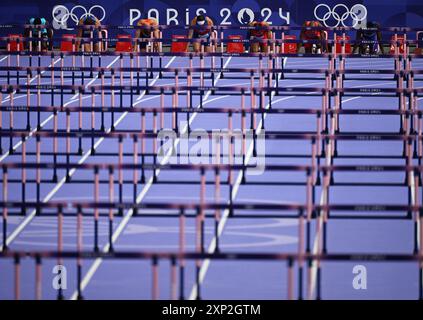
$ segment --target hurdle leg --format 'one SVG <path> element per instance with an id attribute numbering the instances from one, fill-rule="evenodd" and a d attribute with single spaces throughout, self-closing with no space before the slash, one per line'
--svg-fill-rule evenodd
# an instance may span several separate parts
<path id="1" fill-rule="evenodd" d="M 142 110 L 141 113 L 141 131 L 142 135 L 141 142 L 141 178 L 140 183 L 144 184 L 146 180 L 145 175 L 145 156 L 146 158 L 145 151 L 145 138 L 144 138 L 146 133 L 145 114 L 145 110 Z M 155 163 L 155 158 L 153 158 L 153 163 Z"/>
<path id="2" fill-rule="evenodd" d="M 185 213 L 183 209 L 180 209 L 179 218 L 179 252 L 181 256 L 184 254 L 185 250 Z M 184 281 L 185 259 L 181 258 L 179 260 L 179 298 L 180 300 L 184 300 L 184 287 L 185 283 Z"/>
<path id="3" fill-rule="evenodd" d="M 83 54 L 81 56 L 81 67 L 84 68 L 85 68 L 85 54 L 84 56 L 85 50 L 85 45 L 82 40 L 81 43 L 81 50 Z M 84 85 L 85 83 L 85 71 L 82 71 L 81 74 L 81 85 Z"/>
<path id="4" fill-rule="evenodd" d="M 81 134 L 82 136 L 82 109 L 83 105 L 82 98 L 83 92 L 81 88 L 79 91 L 79 109 L 80 107 L 78 114 L 78 130 Z M 82 137 L 79 137 L 78 140 L 78 154 L 81 155 L 83 154 L 82 143 Z"/>
<path id="5" fill-rule="evenodd" d="M 130 82 L 130 107 L 133 108 L 134 108 L 133 95 L 133 71 L 132 71 L 134 67 L 134 58 L 133 53 L 130 53 L 130 76 L 129 74 Z"/>
<path id="6" fill-rule="evenodd" d="M 321 276 L 322 270 L 320 263 L 320 259 L 318 259 L 318 262 L 316 278 L 316 300 L 321 300 L 321 282 L 322 274 Z"/>
<path id="7" fill-rule="evenodd" d="M 83 249 L 83 215 L 82 208 L 78 205 L 77 212 L 77 251 L 80 255 Z M 78 254 L 77 261 L 77 300 L 83 300 L 82 289 L 82 259 Z"/>
<path id="8" fill-rule="evenodd" d="M 287 274 L 288 274 L 287 278 L 288 278 L 287 282 L 288 292 L 287 296 L 288 300 L 293 300 L 294 298 L 294 276 L 293 263 L 293 259 L 291 258 L 290 257 L 287 261 L 287 267 L 288 269 Z"/>
<path id="9" fill-rule="evenodd" d="M 41 179 L 41 169 L 38 167 L 36 170 L 36 200 L 37 202 L 36 215 L 38 215 L 42 212 L 38 205 L 40 204 L 40 199 Z M 36 161 L 37 165 L 39 165 L 41 160 L 41 138 L 38 134 L 36 137 Z"/>
<path id="10" fill-rule="evenodd" d="M 7 232 L 8 214 L 8 210 L 7 206 L 3 206 L 2 210 L 3 226 L 2 237 L 3 247 L 1 251 L 6 252 L 8 248 L 7 239 Z M 6 166 L 3 166 L 2 169 L 3 176 L 2 183 L 2 193 L 3 201 L 6 202 L 8 201 L 8 170 Z"/>
<path id="11" fill-rule="evenodd" d="M 171 266 L 170 283 L 171 283 L 170 288 L 170 299 L 173 300 L 177 300 L 177 264 L 176 259 L 173 255 L 170 262 Z"/>
<path id="12" fill-rule="evenodd" d="M 21 189 L 22 187 L 21 194 L 21 198 L 22 204 L 26 204 L 26 168 L 22 166 L 21 177 Z M 27 164 L 26 163 L 26 140 L 24 136 L 23 136 L 21 142 L 22 140 L 22 151 L 21 160 L 23 165 Z M 23 205 L 21 209 L 21 214 L 24 215 L 26 214 L 26 207 Z"/>
<path id="13" fill-rule="evenodd" d="M 203 230 L 204 226 L 204 212 L 203 205 L 204 207 L 205 187 L 205 171 L 202 167 L 201 172 L 201 176 L 200 199 L 200 207 L 197 211 L 196 220 L 196 253 L 204 253 L 204 234 Z M 200 288 L 201 286 L 200 275 L 202 260 L 200 259 L 196 259 L 196 281 L 197 293 L 196 300 L 201 300 L 201 293 Z"/>
<path id="14" fill-rule="evenodd" d="M 28 88 L 26 92 L 26 101 L 27 105 L 26 120 L 26 130 L 29 131 L 30 131 L 31 127 L 30 122 L 30 115 L 31 117 L 30 107 L 31 103 L 30 102 L 30 89 Z M 27 81 L 28 85 L 30 83 L 31 73 L 30 69 L 28 69 L 27 74 Z M 2 99 L 1 93 L 0 95 L 0 99 Z M 0 121 L 0 125 L 1 127 L 1 123 Z M 0 112 L 1 114 L 1 110 Z"/>
<path id="15" fill-rule="evenodd" d="M 297 222 L 299 223 L 298 236 L 299 241 L 298 242 L 298 254 L 298 267 L 299 281 L 298 285 L 299 295 L 298 299 L 302 301 L 302 288 L 303 284 L 302 281 L 302 277 L 304 262 L 304 221 L 303 210 L 300 210 L 298 217 L 299 221 Z"/>
<path id="16" fill-rule="evenodd" d="M 196 285 L 196 300 L 201 300 L 201 283 L 200 278 L 201 264 L 201 260 L 197 258 L 196 263 L 195 279 Z M 198 228 L 201 228 L 201 222 L 199 223 L 200 225 L 196 227 Z"/>
<path id="17" fill-rule="evenodd" d="M 70 124 L 70 112 L 68 108 L 66 111 L 66 131 L 67 135 L 66 140 L 66 165 L 67 163 L 66 172 L 66 182 L 69 182 L 71 178 L 70 173 L 70 160 L 71 150 L 71 146 L 70 131 L 71 133 Z"/>
<path id="18" fill-rule="evenodd" d="M 53 129 L 54 133 L 53 144 L 53 162 L 54 166 L 53 173 L 53 182 L 57 182 L 58 179 L 57 174 L 57 162 L 58 144 L 57 137 L 58 125 L 57 112 L 58 111 L 54 110 L 53 115 Z"/>
<path id="19" fill-rule="evenodd" d="M 9 154 L 13 154 L 14 153 L 13 142 L 14 121 L 14 111 L 13 113 L 14 105 L 14 92 L 12 91 L 11 90 L 9 94 L 10 98 L 10 113 L 9 111 L 10 124 L 9 131 L 10 129 L 9 148 Z"/>
<path id="20" fill-rule="evenodd" d="M 119 152 L 118 155 L 119 172 L 118 170 L 119 188 L 119 202 L 122 206 L 123 202 L 123 170 L 121 166 L 122 166 L 123 162 L 123 138 L 120 134 L 118 140 L 119 147 L 118 145 Z M 123 209 L 121 206 L 119 209 L 119 215 L 122 216 L 123 214 Z"/>
<path id="21" fill-rule="evenodd" d="M 115 95 L 115 90 L 113 89 L 115 81 L 115 74 L 114 69 L 111 69 L 111 87 L 112 85 L 110 104 L 111 102 L 111 131 L 115 131 L 115 128 L 114 123 L 115 123 L 114 118 L 115 118 L 114 115 Z"/>
<path id="22" fill-rule="evenodd" d="M 159 285 L 158 266 L 159 261 L 157 257 L 158 256 L 154 256 L 152 260 L 152 300 L 158 300 L 159 296 Z"/>
<path id="23" fill-rule="evenodd" d="M 152 142 L 152 149 L 153 163 L 156 168 L 158 158 L 158 156 L 157 151 L 158 153 L 157 139 L 158 135 L 157 130 L 157 121 L 156 116 L 153 116 L 153 133 L 154 137 L 156 137 Z M 157 171 L 155 167 L 153 174 L 153 181 L 156 182 L 157 182 L 158 176 Z"/>
<path id="24" fill-rule="evenodd" d="M 37 300 L 41 300 L 42 298 L 42 260 L 40 255 L 37 255 L 35 259 L 35 299 Z"/>
<path id="25" fill-rule="evenodd" d="M 58 220 L 57 221 L 58 225 L 57 236 L 57 250 L 59 254 L 61 254 L 63 249 L 63 215 L 62 206 L 58 208 L 57 216 Z M 58 300 L 63 300 L 64 296 L 63 295 L 63 290 L 62 286 L 59 286 L 58 291 Z M 59 266 L 63 265 L 63 261 L 62 257 L 59 256 L 57 260 L 57 265 Z"/>
<path id="26" fill-rule="evenodd" d="M 310 235 L 311 223 L 313 215 L 314 206 L 313 191 L 313 171 L 315 170 L 311 169 L 313 170 L 307 170 L 306 191 L 306 211 L 307 209 L 306 216 L 306 241 L 305 239 L 306 245 L 306 253 L 310 253 Z M 302 230 L 301 236 L 304 237 L 304 231 Z M 304 244 L 302 244 L 303 248 Z"/>
<path id="27" fill-rule="evenodd" d="M 215 218 L 214 224 L 214 228 L 216 243 L 215 251 L 216 253 L 220 251 L 219 246 L 219 226 L 221 215 L 220 209 L 216 209 L 215 212 L 214 218 Z M 215 204 L 219 204 L 221 196 L 221 188 L 220 190 L 221 182 L 220 172 L 219 168 L 215 168 Z M 215 160 L 216 158 L 215 164 L 220 164 L 220 137 L 219 135 L 216 139 L 215 144 L 216 142 L 215 149 Z"/>
<path id="28" fill-rule="evenodd" d="M 159 66 L 160 70 L 159 75 L 159 79 L 162 79 L 163 78 L 162 65 L 162 56 L 159 56 Z M 160 48 L 160 52 L 162 52 L 162 49 Z M 160 41 L 160 47 L 161 45 L 162 44 Z"/>
<path id="29" fill-rule="evenodd" d="M 123 54 L 120 54 L 120 67 L 121 69 L 119 73 L 120 77 L 120 89 L 119 93 L 120 103 L 120 108 L 122 109 L 124 108 L 123 99 L 123 95 L 124 77 L 124 73 L 122 70 L 122 69 L 124 66 L 124 58 Z M 148 81 L 146 80 L 146 86 L 148 86 Z M 147 72 L 146 74 L 146 79 L 148 78 Z"/>
<path id="30" fill-rule="evenodd" d="M 63 108 L 64 108 L 64 88 L 63 90 L 64 82 L 64 73 L 63 69 L 64 67 L 64 54 L 62 53 L 60 54 L 61 64 L 61 68 L 62 68 L 60 72 L 60 83 L 62 87 L 60 89 L 60 107 Z"/>
<path id="31" fill-rule="evenodd" d="M 104 132 L 105 130 L 105 117 L 104 113 L 103 108 L 105 105 L 105 95 L 104 84 L 105 86 L 104 77 L 104 70 L 101 70 L 100 74 L 101 80 L 101 87 L 102 85 L 101 92 L 101 108 L 102 106 L 101 113 L 101 125 L 100 130 Z M 132 82 L 131 83 L 132 85 Z"/>
<path id="32" fill-rule="evenodd" d="M 298 266 L 298 295 L 297 300 L 302 300 L 304 299 L 303 292 L 303 282 L 304 275 L 303 266 Z"/>
<path id="33" fill-rule="evenodd" d="M 109 210 L 109 230 L 108 235 L 109 247 L 109 251 L 113 253 L 113 228 L 114 214 L 114 210 L 112 206 L 114 203 L 114 171 L 112 166 L 110 166 L 109 169 L 109 201 L 111 206 Z"/>
<path id="34" fill-rule="evenodd" d="M 96 151 L 94 146 L 95 138 L 94 140 L 95 126 L 95 100 L 96 102 L 95 93 L 95 88 L 93 87 L 91 87 L 91 134 L 92 132 L 91 139 L 91 154 L 94 155 Z"/>
<path id="35" fill-rule="evenodd" d="M 94 211 L 94 250 L 95 252 L 99 252 L 99 237 L 98 239 L 99 233 L 99 210 L 98 206 L 99 202 L 99 168 L 95 165 L 94 172 L 94 206 L 95 204 Z"/>
<path id="36" fill-rule="evenodd" d="M 20 300 L 20 276 L 21 272 L 20 257 L 17 253 L 14 257 L 14 299 L 16 300 Z"/>
<path id="37" fill-rule="evenodd" d="M 200 68 L 203 69 L 204 69 L 204 58 L 203 51 L 200 55 Z M 203 87 L 204 85 L 204 73 L 202 70 L 200 73 L 200 86 Z M 203 49 L 203 46 L 202 47 Z"/>
<path id="38" fill-rule="evenodd" d="M 137 197 L 138 191 L 137 193 L 138 173 L 138 172 L 136 168 L 134 168 L 133 173 L 133 203 L 136 204 Z M 134 134 L 133 141 L 133 162 L 135 166 L 138 164 L 138 137 L 135 135 Z M 136 208 L 133 209 L 134 215 L 137 215 L 138 213 L 138 209 Z"/>
<path id="39" fill-rule="evenodd" d="M 11 60 L 10 62 L 11 58 L 11 54 L 7 55 L 7 84 L 10 85 L 10 72 Z M 10 38 L 8 38 L 7 41 L 7 51 L 11 52 Z"/>

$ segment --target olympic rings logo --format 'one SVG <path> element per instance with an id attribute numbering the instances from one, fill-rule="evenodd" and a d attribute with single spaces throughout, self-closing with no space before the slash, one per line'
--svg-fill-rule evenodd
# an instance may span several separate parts
<path id="1" fill-rule="evenodd" d="M 53 22 L 53 27 L 56 29 L 63 29 L 72 30 L 72 28 L 68 28 L 67 25 L 69 18 L 77 24 L 82 19 L 89 17 L 93 17 L 97 18 L 100 22 L 104 20 L 106 15 L 106 12 L 103 6 L 97 5 L 93 5 L 88 11 L 83 5 L 75 5 L 70 11 L 65 5 L 58 5 L 53 8 L 52 12 Z M 95 10 L 101 12 L 101 16 L 97 16 L 93 13 Z"/>
<path id="2" fill-rule="evenodd" d="M 350 10 L 345 4 L 337 4 L 331 9 L 328 5 L 324 4 L 320 4 L 315 7 L 314 11 L 314 15 L 316 19 L 323 23 L 325 27 L 332 28 L 338 27 L 341 23 L 345 27 L 349 27 L 345 22 L 350 18 L 352 19 L 353 23 L 351 27 L 357 27 L 357 25 L 362 23 L 366 21 L 367 15 L 367 8 L 363 5 L 359 4 L 353 5 Z M 318 11 L 320 8 L 324 8 L 325 12 L 323 15 L 318 15 Z M 334 20 L 335 24 L 329 25 L 327 20 Z"/>

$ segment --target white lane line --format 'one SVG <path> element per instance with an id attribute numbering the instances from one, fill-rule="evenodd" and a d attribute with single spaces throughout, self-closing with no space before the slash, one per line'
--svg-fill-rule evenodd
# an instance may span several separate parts
<path id="1" fill-rule="evenodd" d="M 36 210 L 34 210 L 29 214 L 25 216 L 25 217 L 16 229 L 14 229 L 12 233 L 7 237 L 6 241 L 6 245 L 9 246 L 16 238 L 25 228 L 32 220 L 36 214 Z M 53 189 L 43 200 L 43 204 L 44 203 L 48 202 L 66 181 L 66 177 L 64 177 Z M 53 115 L 50 115 L 41 125 L 42 128 L 47 122 L 53 118 Z M 79 164 L 84 162 L 88 158 L 87 153 L 78 163 Z M 26 140 L 31 136 L 38 130 L 34 129 L 25 139 Z M 108 67 L 112 65 L 120 57 L 118 57 L 110 63 Z M 22 142 L 19 144 L 14 145 L 14 150 L 16 150 Z M 4 155 L 0 159 L 0 163 L 8 155 Z M 0 251 L 3 250 L 4 243 L 0 247 Z M 77 169 L 72 169 L 70 172 L 74 173 Z M 85 86 L 92 84 L 94 79 Z M 72 100 L 67 103 L 68 104 L 72 102 Z M 81 162 L 83 158 L 84 160 Z"/>
<path id="2" fill-rule="evenodd" d="M 49 122 L 54 118 L 54 114 L 50 114 L 50 116 L 45 119 L 40 125 L 41 129 Z M 37 127 L 36 127 L 32 130 L 31 130 L 29 134 L 25 137 L 25 141 L 27 140 L 34 135 L 34 133 L 38 132 L 39 131 Z M 72 103 L 76 101 L 75 99 L 78 97 L 78 93 L 72 97 L 70 101 L 69 101 L 63 106 L 65 107 Z M 13 151 L 16 151 L 22 144 L 22 140 L 21 140 L 12 147 Z M 3 154 L 0 158 L 0 162 L 2 162 L 6 157 L 10 155 L 10 151 L 9 150 Z M 85 88 L 87 88 L 94 82 L 98 79 L 98 73 L 89 83 L 85 85 Z M 116 57 L 107 67 L 107 68 L 113 65 L 119 58 L 120 57 Z"/>
<path id="3" fill-rule="evenodd" d="M 3 60 L 7 59 L 8 56 L 4 56 L 4 57 L 0 59 L 0 62 L 5 61 Z"/>
<path id="4" fill-rule="evenodd" d="M 81 282 L 81 291 L 85 290 L 93 276 L 100 266 L 103 260 L 102 258 L 97 258 L 94 262 L 89 269 Z M 123 218 L 114 232 L 112 236 L 112 243 L 115 243 L 118 238 L 125 228 L 129 222 L 133 214 L 133 210 L 131 208 Z M 136 199 L 137 204 L 141 202 L 153 184 L 153 177 L 152 175 Z M 190 116 L 188 123 L 182 129 L 181 133 L 186 133 L 188 129 L 188 125 L 191 125 L 198 113 L 196 112 Z M 172 154 L 172 150 L 171 148 L 161 162 L 161 164 L 166 163 L 169 159 Z M 102 249 L 103 252 L 108 252 L 110 247 L 108 242 Z M 208 100 L 212 90 L 208 90 L 204 98 L 204 101 Z M 76 290 L 71 297 L 71 300 L 76 300 L 78 295 Z M 180 140 L 181 139 L 177 138 L 174 143 L 174 148 L 176 148 Z M 228 65 L 232 57 L 229 57 L 225 63 L 224 68 Z M 220 78 L 220 72 L 215 79 L 215 83 L 216 85 Z M 156 169 L 154 174 L 159 175 L 161 169 Z M 200 108 L 199 104 L 196 109 Z"/>

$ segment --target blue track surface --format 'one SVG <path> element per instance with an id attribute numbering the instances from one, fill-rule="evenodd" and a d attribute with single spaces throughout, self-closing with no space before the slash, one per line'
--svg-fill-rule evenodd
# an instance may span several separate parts
<path id="1" fill-rule="evenodd" d="M 419 268 L 416 262 L 373 262 L 359 263 L 353 262 L 322 262 L 322 276 L 321 291 L 323 299 L 418 299 Z M 201 293 L 202 299 L 287 299 L 287 265 L 283 262 L 251 261 L 211 261 L 203 270 Z M 328 226 L 328 253 L 413 253 L 413 220 L 370 220 L 330 219 Z M 152 285 L 151 261 L 119 260 L 83 260 L 83 296 L 88 299 L 151 299 Z M 298 252 L 298 219 L 255 218 L 251 219 L 227 219 L 219 241 L 221 250 L 225 252 Z M 116 237 L 115 250 L 178 251 L 179 218 L 116 218 L 114 224 Z M 408 204 L 407 186 L 381 187 L 377 186 L 330 186 L 330 204 Z M 371 154 L 397 156 L 389 159 L 334 158 L 334 164 L 406 164 L 402 154 L 403 143 L 396 141 L 378 141 L 372 142 L 340 141 L 338 145 L 338 155 Z M 12 242 L 10 248 L 27 251 L 57 249 L 57 219 L 53 217 L 34 217 Z M 305 186 L 259 186 L 246 184 L 239 186 L 234 202 L 281 203 L 306 203 Z M 200 185 L 183 185 L 153 184 L 138 186 L 138 193 L 145 191 L 142 201 L 167 202 L 197 202 L 200 195 Z M 399 128 L 398 116 L 381 116 L 345 115 L 340 117 L 340 131 L 355 132 L 397 132 Z M 66 172 L 58 170 L 58 183 L 42 184 L 41 198 L 49 197 L 53 200 L 93 200 L 93 185 L 59 183 Z M 271 131 L 316 131 L 315 115 L 267 114 L 264 129 Z M 336 182 L 403 182 L 405 173 L 336 172 L 334 178 Z M 369 108 L 398 109 L 398 98 L 375 97 L 344 97 L 343 108 Z M 305 140 L 266 141 L 266 154 L 310 154 L 310 142 Z M 321 108 L 321 97 L 309 96 L 273 97 L 273 108 Z M 33 258 L 21 261 L 21 299 L 33 299 L 35 290 L 34 279 L 35 271 Z M 13 260 L 0 258 L 0 299 L 13 299 Z M 193 113 L 191 128 L 209 129 L 227 128 L 227 115 Z M 42 267 L 42 295 L 44 299 L 55 299 L 58 293 L 51 285 L 54 275 L 51 270 L 58 261 L 44 260 Z M 299 173 L 266 171 L 263 175 L 247 177 L 247 181 L 304 181 L 304 175 Z M 347 61 L 347 68 L 393 69 L 393 59 L 352 59 Z M 159 296 L 162 300 L 171 298 L 169 261 L 159 261 Z M 290 58 L 285 61 L 286 68 L 326 68 L 328 62 L 322 58 Z M 64 250 L 76 250 L 76 217 L 64 217 Z M 209 95 L 205 101 L 205 108 L 240 106 L 240 97 Z M 187 261 L 184 286 L 185 298 L 195 298 L 195 261 Z M 395 81 L 374 81 L 368 75 L 366 80 L 345 80 L 345 87 L 367 87 L 388 88 L 396 86 Z M 366 265 L 368 279 L 367 290 L 355 290 L 352 285 L 354 275 L 352 271 L 356 264 Z M 68 273 L 68 287 L 64 292 L 66 298 L 74 298 L 76 287 L 76 263 L 72 260 L 64 260 Z M 199 179 L 199 171 L 160 171 L 159 180 Z M 128 129 L 139 128 L 140 114 L 116 114 L 117 128 Z M 303 80 L 280 80 L 280 87 L 324 87 L 324 81 L 319 79 Z M 257 58 L 233 58 L 224 59 L 224 65 L 230 67 L 257 67 Z M 116 157 L 94 155 L 70 157 L 72 162 L 80 161 L 97 163 L 118 161 Z M 93 242 L 93 218 L 84 217 L 84 248 L 91 249 Z M 186 232 L 186 250 L 195 250 L 195 219 L 187 219 Z M 289 164 L 310 164 L 310 158 L 284 157 L 266 159 L 266 163 Z M 249 79 L 222 79 L 215 74 L 217 86 L 232 86 L 249 85 Z M 159 96 L 141 94 L 136 98 L 140 106 L 159 106 Z M 107 244 L 108 222 L 105 216 L 100 221 L 100 249 Z M 163 66 L 184 67 L 188 66 L 188 58 L 164 58 Z M 105 140 L 97 144 L 96 152 L 117 150 L 117 140 Z M 214 239 L 214 222 L 209 218 L 206 222 L 206 249 Z M 9 235 L 20 228 L 25 217 L 10 217 L 9 222 Z M 21 200 L 20 184 L 9 184 L 9 200 Z M 92 171 L 76 170 L 72 179 L 93 179 Z M 26 120 L 24 113 L 15 113 L 15 128 L 25 128 Z M 102 57 L 102 66 L 119 66 L 119 57 Z M 149 81 L 158 85 L 173 85 L 174 79 L 159 79 L 155 76 Z M 50 114 L 43 113 L 44 129 L 53 129 L 53 120 Z M 65 95 L 66 106 L 78 105 L 78 96 Z M 64 129 L 66 125 L 65 113 L 58 113 L 58 127 Z M 132 200 L 132 184 L 124 187 L 124 199 Z M 15 104 L 26 104 L 26 94 L 15 94 Z M 35 190 L 33 185 L 28 185 L 27 200 L 35 200 Z M 18 155 L 7 155 L 1 162 L 21 161 Z M 100 187 L 100 199 L 107 199 L 108 192 L 107 185 Z M 27 151 L 35 151 L 35 138 L 28 138 Z M 227 201 L 229 193 L 227 186 L 222 186 L 221 201 Z M 84 85 L 100 84 L 100 79 L 87 77 Z M 207 200 L 214 201 L 213 188 L 211 184 L 206 191 Z M 234 126 L 240 128 L 241 119 L 239 115 L 233 115 Z M 71 126 L 76 129 L 78 121 L 77 114 L 72 114 Z M 44 143 L 41 151 L 52 152 L 52 144 Z M 20 171 L 10 172 L 9 179 L 19 179 Z M 87 115 L 82 126 L 90 129 L 91 120 Z M 90 152 L 90 141 L 84 141 L 83 152 Z M 147 114 L 147 128 L 152 130 L 152 116 Z M 49 96 L 43 96 L 41 105 L 51 104 Z M 2 119 L 7 129 L 10 119 L 5 112 Z M 87 94 L 84 98 L 84 105 L 91 105 L 91 96 Z M 64 140 L 57 145 L 61 151 L 66 152 Z M 423 63 L 415 60 L 414 68 L 423 68 Z M 106 128 L 110 127 L 111 117 L 106 114 Z M 96 128 L 100 128 L 100 115 L 96 114 Z M 3 153 L 7 151 L 8 141 L 3 139 Z M 317 187 L 316 202 L 321 198 L 321 189 Z M 43 57 L 42 65 L 50 65 L 50 59 Z M 52 157 L 43 155 L 41 161 L 52 161 Z M 167 114 L 166 126 L 171 127 L 171 119 Z M 45 178 L 52 176 L 52 171 L 42 173 Z M 316 225 L 313 221 L 311 230 L 313 239 Z M 35 114 L 31 120 L 32 128 L 36 126 Z M 171 105 L 171 97 L 166 97 L 166 105 Z M 1 65 L 6 65 L 7 60 L 0 57 Z M 21 64 L 28 64 L 27 58 L 21 58 Z M 131 144 L 128 140 L 125 150 L 131 150 Z M 101 104 L 100 96 L 96 96 L 96 105 Z M 199 105 L 198 97 L 194 97 L 194 106 Z M 36 104 L 36 96 L 31 96 L 31 103 Z M 72 65 L 69 56 L 64 65 Z M 34 161 L 35 157 L 28 156 L 27 161 Z M 147 143 L 146 149 L 151 151 L 151 144 Z M 45 83 L 50 84 L 47 72 Z M 8 97 L 2 96 L 6 106 Z M 210 61 L 206 58 L 206 66 L 210 66 Z M 107 178 L 107 171 L 100 176 Z M 180 97 L 181 105 L 186 98 Z M 31 214 L 32 209 L 28 209 L 27 216 Z M 422 84 L 416 81 L 416 88 Z M 240 172 L 234 172 L 235 179 Z"/>

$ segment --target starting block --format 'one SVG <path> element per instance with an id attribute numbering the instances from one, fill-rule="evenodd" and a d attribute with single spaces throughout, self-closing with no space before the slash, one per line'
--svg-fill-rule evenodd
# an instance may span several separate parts
<path id="1" fill-rule="evenodd" d="M 62 37 L 61 45 L 60 47 L 60 51 L 65 52 L 72 52 L 73 50 L 73 48 L 72 41 L 75 40 L 76 36 L 72 34 L 64 34 Z"/>
<path id="2" fill-rule="evenodd" d="M 188 50 L 188 42 L 176 42 L 172 41 L 171 48 L 171 52 L 187 52 Z M 172 39 L 187 39 L 187 36 L 183 35 L 172 35 Z"/>
<path id="3" fill-rule="evenodd" d="M 349 43 L 350 39 L 350 36 L 346 36 L 345 35 L 344 40 L 342 36 L 336 36 L 336 53 L 342 53 L 342 46 L 341 42 L 344 41 L 345 41 L 349 42 L 344 44 L 346 54 L 350 54 L 352 51 L 351 47 L 351 43 Z"/>
<path id="4" fill-rule="evenodd" d="M 117 51 L 115 52 L 132 52 L 133 50 L 132 39 L 131 35 L 117 35 L 117 39 L 129 39 L 126 41 L 117 41 L 115 50 Z"/>
<path id="5" fill-rule="evenodd" d="M 399 54 L 403 54 L 404 52 L 404 36 L 402 35 L 398 35 L 397 38 L 397 42 L 401 43 L 400 44 L 398 48 L 398 52 Z M 390 47 L 390 52 L 391 54 L 395 54 L 395 45 L 392 43 Z M 393 36 L 392 35 L 391 40 L 394 41 L 395 37 Z"/>
<path id="6" fill-rule="evenodd" d="M 289 54 L 293 53 L 293 54 L 297 53 L 297 43 L 285 43 L 283 44 L 284 48 L 284 53 L 288 53 Z M 284 40 L 295 40 L 298 38 L 294 35 L 285 35 L 283 39 Z"/>
<path id="7" fill-rule="evenodd" d="M 235 42 L 228 42 L 227 47 L 227 52 L 230 53 L 242 53 L 245 51 L 244 44 L 240 42 L 239 43 Z M 234 40 L 242 40 L 242 36 L 240 35 L 231 35 L 227 37 L 229 38 L 227 39 Z"/>
<path id="8" fill-rule="evenodd" d="M 8 36 L 9 38 L 9 42 L 8 51 L 17 52 L 15 51 L 20 51 L 24 49 L 23 40 L 23 35 L 21 34 L 10 34 Z"/>

